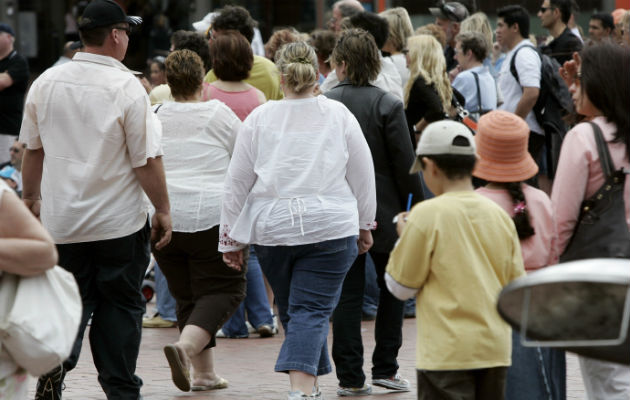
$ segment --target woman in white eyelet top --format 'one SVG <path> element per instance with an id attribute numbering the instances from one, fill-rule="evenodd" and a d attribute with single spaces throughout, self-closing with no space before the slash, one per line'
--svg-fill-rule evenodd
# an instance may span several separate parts
<path id="1" fill-rule="evenodd" d="M 4 273 L 10 273 L 23 276 L 37 275 L 53 267 L 57 261 L 57 253 L 52 239 L 40 223 L 28 210 L 14 192 L 4 181 L 0 179 L 0 282 Z M 17 365 L 0 344 L 0 399 L 12 399 L 19 400 L 27 398 L 29 384 L 28 373 Z"/>
<path id="2" fill-rule="evenodd" d="M 344 278 L 358 252 L 364 253 L 371 247 L 376 205 L 375 178 L 371 153 L 358 122 L 349 110 L 341 103 L 313 93 L 317 78 L 317 60 L 314 50 L 303 41 L 284 45 L 276 57 L 285 96 L 284 100 L 268 102 L 258 107 L 247 117 L 238 133 L 232 159 L 226 176 L 221 217 L 219 248 L 226 264 L 238 269 L 243 263 L 243 248 L 248 244 L 254 244 L 261 267 L 274 291 L 279 317 L 286 333 L 275 368 L 276 372 L 288 372 L 291 386 L 288 399 L 321 399 L 316 377 L 331 372 L 326 341 L 329 319 L 338 300 Z"/>

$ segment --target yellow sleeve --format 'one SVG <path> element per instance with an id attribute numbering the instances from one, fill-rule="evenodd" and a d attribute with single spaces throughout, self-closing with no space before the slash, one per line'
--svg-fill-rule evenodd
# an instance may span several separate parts
<path id="1" fill-rule="evenodd" d="M 428 276 L 430 269 L 431 258 L 434 246 L 436 234 L 431 227 L 423 226 L 422 229 L 416 221 L 421 220 L 412 212 L 408 222 L 397 244 L 391 252 L 386 270 L 397 283 L 409 288 L 420 289 L 424 284 Z"/>
<path id="2" fill-rule="evenodd" d="M 517 278 L 526 274 L 524 267 L 524 264 L 522 256 L 522 252 L 519 239 L 515 229 L 514 229 L 512 244 L 512 252 L 511 263 L 508 274 L 508 281 L 502 284 L 505 285 Z"/>
<path id="3" fill-rule="evenodd" d="M 212 69 L 206 75 L 204 79 L 204 82 L 209 83 L 211 83 L 217 80 L 217 78 Z"/>

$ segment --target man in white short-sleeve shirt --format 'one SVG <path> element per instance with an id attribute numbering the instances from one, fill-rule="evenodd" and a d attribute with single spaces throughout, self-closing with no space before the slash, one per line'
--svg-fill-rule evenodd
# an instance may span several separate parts
<path id="1" fill-rule="evenodd" d="M 523 46 L 532 46 L 531 42 L 527 39 L 529 35 L 529 16 L 527 12 L 522 6 L 512 5 L 499 9 L 496 32 L 496 40 L 506 54 L 506 57 L 502 64 L 498 80 L 498 84 L 503 98 L 503 103 L 499 108 L 516 114 L 525 119 L 531 131 L 528 150 L 534 159 L 538 160 L 544 144 L 544 132 L 538 123 L 534 114 L 533 108 L 539 96 L 541 75 L 541 59 L 535 50 L 531 48 L 524 48 L 517 53 L 515 61 L 515 67 L 519 77 L 519 81 L 511 74 L 510 67 L 512 58 L 518 49 Z"/>
<path id="2" fill-rule="evenodd" d="M 62 366 L 39 378 L 35 399 L 60 399 L 64 374 L 76 366 L 86 325 L 91 315 L 90 344 L 101 385 L 108 399 L 139 399 L 142 380 L 135 375 L 144 305 L 140 292 L 143 277 L 150 260 L 150 233 L 158 240 L 155 246 L 161 248 L 169 242 L 171 234 L 170 209 L 161 157 L 160 137 L 161 126 L 151 109 L 147 95 L 139 81 L 121 62 L 127 50 L 130 26 L 142 23 L 140 18 L 127 16 L 117 3 L 111 0 L 94 0 L 85 9 L 79 27 L 85 50 L 75 55 L 72 61 L 46 71 L 33 83 L 27 98 L 20 139 L 28 146 L 23 158 L 23 201 L 51 233 L 59 251 L 59 265 L 73 273 L 82 295 L 83 314 L 79 332 L 67 332 L 77 339 L 72 353 Z M 150 232 L 145 192 L 156 209 Z"/>

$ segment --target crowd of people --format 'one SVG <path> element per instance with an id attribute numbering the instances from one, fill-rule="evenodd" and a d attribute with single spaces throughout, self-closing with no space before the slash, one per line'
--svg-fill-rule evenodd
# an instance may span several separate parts
<path id="1" fill-rule="evenodd" d="M 226 6 L 172 35 L 169 55 L 148 60 L 146 78 L 123 65 L 132 29 L 143 21 L 127 14 L 114 0 L 91 0 L 77 23 L 81 41 L 65 43 L 63 58 L 37 78 L 27 90 L 28 63 L 14 48 L 15 31 L 0 22 L 0 184 L 0 271 L 29 277 L 57 264 L 74 274 L 83 302 L 81 324 L 69 359 L 37 379 L 36 400 L 62 399 L 65 375 L 76 367 L 88 323 L 90 346 L 100 385 L 108 399 L 141 399 L 142 379 L 135 374 L 142 328 L 177 326 L 181 335 L 163 348 L 175 387 L 184 392 L 226 389 L 230 383 L 219 375 L 213 354 L 218 338 L 269 337 L 284 332 L 274 370 L 288 376 L 288 400 L 323 398 L 317 377 L 336 370 L 339 396 L 369 396 L 375 385 L 392 391 L 411 391 L 412 383 L 397 371 L 406 301 L 416 299 L 417 399 L 566 399 L 566 362 L 563 350 L 525 346 L 496 311 L 497 294 L 514 279 L 558 263 L 572 241 L 584 204 L 609 182 L 598 142 L 608 149 L 606 161 L 614 171 L 630 169 L 630 10 L 592 14 L 586 38 L 575 22 L 577 7 L 573 0 L 543 0 L 537 15 L 550 36 L 539 44 L 530 32 L 530 13 L 521 5 L 507 5 L 496 10 L 496 27 L 471 1 L 443 2 L 429 9 L 436 22 L 415 29 L 405 8 L 395 7 L 378 14 L 366 11 L 358 0 L 335 1 L 328 28 L 302 34 L 291 27 L 277 30 L 263 47 L 256 45 L 256 23 L 242 6 Z M 588 399 L 630 399 L 630 367 L 580 356 L 580 367 Z M 366 286 L 377 286 L 375 335 L 370 384 L 365 376 L 361 322 Z M 0 397 L 26 399 L 29 382 L 23 369 L 0 346 Z M 148 265 L 155 269 L 159 314 L 143 318 L 146 306 L 140 290 Z M 556 122 L 543 109 L 552 96 L 551 81 L 571 97 Z M 625 228 L 630 227 L 630 183 L 623 188 Z M 327 340 L 332 323 L 332 364 Z"/>

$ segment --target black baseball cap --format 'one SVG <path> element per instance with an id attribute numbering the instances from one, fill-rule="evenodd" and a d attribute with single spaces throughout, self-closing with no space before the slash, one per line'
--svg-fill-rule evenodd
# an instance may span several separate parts
<path id="1" fill-rule="evenodd" d="M 9 34 L 10 35 L 15 37 L 15 33 L 11 26 L 5 23 L 0 23 L 0 32 L 5 32 Z"/>
<path id="2" fill-rule="evenodd" d="M 118 23 L 126 22 L 131 26 L 136 26 L 142 24 L 142 18 L 137 16 L 127 16 L 119 4 L 112 0 L 92 0 L 86 7 L 79 21 L 79 29 L 91 29 L 99 27 L 112 25 Z"/>
<path id="3" fill-rule="evenodd" d="M 434 16 L 439 18 L 446 19 L 457 22 L 461 22 L 469 16 L 469 13 L 466 7 L 462 4 L 458 2 L 449 2 L 445 3 L 440 3 L 437 7 L 433 7 L 429 8 L 430 13 Z"/>

